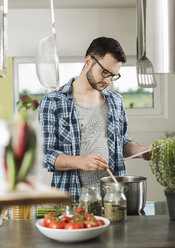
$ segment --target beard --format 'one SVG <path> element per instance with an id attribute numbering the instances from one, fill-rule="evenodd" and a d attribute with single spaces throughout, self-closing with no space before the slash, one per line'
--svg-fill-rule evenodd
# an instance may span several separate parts
<path id="1" fill-rule="evenodd" d="M 92 70 L 93 66 L 91 66 L 91 67 L 87 73 L 86 72 L 86 77 L 89 83 L 92 88 L 98 91 L 101 91 L 107 87 L 108 85 L 102 81 L 100 82 L 96 82 L 96 81 L 93 75 Z M 102 85 L 102 86 L 99 85 L 103 84 Z"/>

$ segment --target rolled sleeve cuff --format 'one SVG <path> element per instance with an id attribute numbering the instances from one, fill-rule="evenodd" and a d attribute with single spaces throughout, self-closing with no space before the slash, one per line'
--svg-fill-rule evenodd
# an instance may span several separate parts
<path id="1" fill-rule="evenodd" d="M 130 138 L 127 138 L 123 140 L 123 147 L 130 142 L 133 142 L 134 140 Z"/>
<path id="2" fill-rule="evenodd" d="M 53 172 L 57 170 L 55 168 L 54 164 L 55 166 L 55 161 L 58 156 L 64 152 L 55 151 L 53 152 L 54 151 L 49 151 L 47 154 L 46 161 L 47 159 L 47 167 L 49 172 Z"/>

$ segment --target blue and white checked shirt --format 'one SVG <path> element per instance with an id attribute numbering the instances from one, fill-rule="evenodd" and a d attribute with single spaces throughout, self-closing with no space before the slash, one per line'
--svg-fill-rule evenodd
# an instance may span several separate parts
<path id="1" fill-rule="evenodd" d="M 77 112 L 72 94 L 72 83 L 75 78 L 71 78 L 67 84 L 61 87 L 58 92 L 54 91 L 44 96 L 39 107 L 39 119 L 41 124 L 44 141 L 44 167 L 47 167 L 49 172 L 53 172 L 53 176 L 51 185 L 64 191 L 68 191 L 72 196 L 73 201 L 77 202 L 81 193 L 80 183 L 77 170 L 72 170 L 60 171 L 55 169 L 54 164 L 57 157 L 62 153 L 73 156 L 79 156 L 80 150 L 80 133 Z M 114 175 L 119 176 L 126 175 L 126 171 L 123 159 L 123 148 L 127 143 L 133 140 L 128 138 L 128 125 L 127 118 L 123 104 L 123 99 L 118 93 L 105 89 L 101 92 L 109 105 L 108 122 L 108 131 L 109 165 L 110 169 Z"/>

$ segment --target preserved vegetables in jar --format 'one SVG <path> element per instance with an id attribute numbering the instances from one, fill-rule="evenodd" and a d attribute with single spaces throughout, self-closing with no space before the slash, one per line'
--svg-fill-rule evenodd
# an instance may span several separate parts
<path id="1" fill-rule="evenodd" d="M 94 215 L 101 216 L 102 200 L 99 191 L 98 187 L 94 185 L 90 185 L 92 186 L 86 186 L 82 187 L 82 193 L 79 200 L 79 205 L 83 207 L 84 207 L 85 211 Z"/>
<path id="2" fill-rule="evenodd" d="M 127 207 L 127 201 L 123 191 L 124 189 L 124 188 L 121 184 L 117 183 L 108 183 L 105 188 L 106 189 L 106 193 L 104 199 L 104 217 L 108 219 L 112 222 L 121 222 L 125 220 L 126 219 Z"/>

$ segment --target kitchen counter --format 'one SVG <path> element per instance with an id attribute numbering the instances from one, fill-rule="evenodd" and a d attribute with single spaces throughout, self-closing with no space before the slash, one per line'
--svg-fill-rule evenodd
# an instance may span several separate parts
<path id="1" fill-rule="evenodd" d="M 106 248 L 112 248 L 116 247 L 121 248 L 127 248 L 162 247 L 166 248 L 171 247 L 175 247 L 175 221 L 169 220 L 169 215 L 157 215 L 155 216 L 127 216 L 127 221 L 120 223 L 110 224 L 109 228 L 100 236 L 92 240 L 82 242 L 78 243 L 61 243 L 50 239 L 41 234 L 35 226 L 35 220 L 4 221 L 2 226 L 0 226 L 0 248 L 53 248 L 57 247 L 62 248 L 70 248 L 74 247 L 81 248 L 97 248 L 101 247 Z"/>

